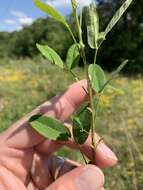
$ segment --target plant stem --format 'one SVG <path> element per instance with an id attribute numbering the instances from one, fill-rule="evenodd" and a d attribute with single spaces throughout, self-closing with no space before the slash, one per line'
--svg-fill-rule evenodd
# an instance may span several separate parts
<path id="1" fill-rule="evenodd" d="M 82 29 L 81 28 L 82 22 L 81 18 L 82 20 L 82 15 L 81 17 L 82 13 L 82 9 L 81 8 L 80 19 L 80 23 L 79 21 L 77 9 L 73 9 L 73 14 L 75 18 L 77 28 L 79 41 L 81 48 L 82 50 L 84 46 L 82 36 Z"/>
<path id="2" fill-rule="evenodd" d="M 78 34 L 80 43 L 83 44 L 82 36 L 82 32 L 79 21 L 78 16 L 77 10 L 73 10 L 75 11 L 74 16 L 75 14 L 76 23 L 78 30 Z"/>
<path id="3" fill-rule="evenodd" d="M 91 136 L 93 148 L 93 164 L 95 164 L 96 156 L 96 147 L 95 134 L 95 130 L 94 132 L 95 128 L 96 114 L 96 113 L 93 100 L 93 94 L 92 85 L 90 79 L 88 75 L 88 71 L 87 70 L 88 84 L 89 91 L 90 101 L 90 105 L 92 112 L 92 117 L 91 132 Z M 95 65 L 96 63 L 96 61 L 98 50 L 97 48 L 95 51 L 94 62 Z"/>
<path id="4" fill-rule="evenodd" d="M 94 130 L 95 128 L 95 115 L 96 115 L 94 107 L 93 97 L 93 93 L 92 89 L 91 82 L 88 76 L 87 75 L 88 79 L 88 88 L 90 101 L 90 105 L 92 112 L 92 116 L 91 131 L 91 136 L 92 144 L 93 148 L 92 146 L 93 150 L 93 164 L 95 164 L 96 153 L 96 149 L 95 134 Z"/>
<path id="5" fill-rule="evenodd" d="M 94 64 L 96 64 L 97 55 L 98 51 L 98 49 L 95 50 L 94 60 Z"/>
<path id="6" fill-rule="evenodd" d="M 69 70 L 70 72 L 77 82 L 80 80 L 72 70 Z"/>
<path id="7" fill-rule="evenodd" d="M 95 134 L 94 132 L 95 126 L 95 114 L 96 116 L 95 112 L 93 100 L 93 94 L 92 87 L 90 79 L 88 75 L 88 67 L 86 70 L 86 76 L 88 84 L 88 92 L 90 100 L 90 107 L 92 111 L 92 116 L 91 131 L 91 138 L 92 142 L 93 156 L 93 164 L 95 164 L 96 150 Z M 84 47 L 81 48 L 81 49 L 83 61 L 85 66 L 86 66 L 87 63 L 86 58 Z"/>
<path id="8" fill-rule="evenodd" d="M 90 106 L 92 111 L 92 115 L 91 130 L 92 147 L 93 149 L 93 164 L 95 164 L 96 150 L 95 134 L 94 132 L 95 126 L 95 117 L 96 115 L 94 107 L 93 98 L 93 94 L 92 87 L 90 79 L 88 75 L 88 67 L 86 70 L 86 74 L 88 85 L 88 92 L 90 100 Z M 87 64 L 85 52 L 85 48 L 83 43 L 82 34 L 81 25 L 80 27 L 77 11 L 75 10 L 73 10 L 75 16 L 77 28 L 78 28 L 78 33 L 80 42 L 81 50 L 81 54 L 83 61 L 85 67 Z M 97 52 L 97 51 L 96 49 L 94 61 L 96 62 Z"/>
<path id="9" fill-rule="evenodd" d="M 86 165 L 88 164 L 88 163 L 85 156 L 81 150 L 80 151 L 80 152 Z"/>

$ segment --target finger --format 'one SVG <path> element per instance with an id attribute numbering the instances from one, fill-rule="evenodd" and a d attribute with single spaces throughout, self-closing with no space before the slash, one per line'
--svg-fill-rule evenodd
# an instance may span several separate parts
<path id="1" fill-rule="evenodd" d="M 98 168 L 92 165 L 87 165 L 85 166 L 81 166 L 76 168 L 69 172 L 65 174 L 61 177 L 59 178 L 53 183 L 48 187 L 44 190 L 76 190 L 74 189 L 79 190 L 101 190 L 102 186 L 103 188 L 104 180 L 104 176 L 101 170 Z"/>
<path id="2" fill-rule="evenodd" d="M 23 149 L 24 148 L 29 148 L 34 146 L 40 143 L 45 139 L 29 126 L 28 121 L 31 116 L 37 114 L 43 114 L 58 118 L 62 121 L 66 120 L 74 111 L 86 98 L 86 94 L 82 87 L 87 88 L 87 84 L 86 80 L 82 80 L 82 81 L 76 83 L 72 85 L 65 91 L 58 96 L 54 97 L 52 100 L 45 103 L 40 106 L 39 107 L 16 123 L 11 127 L 0 135 L 0 140 L 3 144 L 4 141 L 9 147 L 19 148 Z"/>
<path id="3" fill-rule="evenodd" d="M 74 142 L 74 140 L 72 140 L 65 142 L 60 142 L 58 143 L 54 141 L 45 141 L 38 146 L 36 148 L 37 151 L 44 155 L 48 155 L 47 156 L 58 150 L 63 145 L 65 145 L 73 149 L 80 149 L 87 157 L 90 160 L 98 166 L 101 167 L 109 167 L 114 166 L 117 162 L 118 160 L 115 154 L 101 139 L 97 134 L 95 134 L 96 144 L 96 153 L 95 160 L 93 160 L 93 151 L 91 138 L 90 134 L 87 140 L 83 145 L 79 145 Z"/>
<path id="4" fill-rule="evenodd" d="M 76 162 L 72 161 L 71 160 L 60 157 L 52 156 L 49 157 L 38 154 L 35 154 L 34 157 L 31 172 L 31 176 L 34 182 L 39 189 L 44 189 L 52 183 L 58 178 L 66 173 L 70 171 L 76 167 L 80 166 L 81 165 Z"/>
<path id="5" fill-rule="evenodd" d="M 11 172 L 6 168 L 2 166 L 0 166 L 0 190 L 26 190 L 26 188 L 19 178 Z"/>
<path id="6" fill-rule="evenodd" d="M 94 163 L 98 166 L 101 167 L 109 167 L 113 166 L 118 163 L 117 162 L 118 160 L 115 154 L 101 139 L 97 134 L 95 134 L 96 144 L 96 148 L 95 146 L 96 152 L 95 160 L 93 160 L 94 158 L 93 153 L 95 152 L 93 151 L 94 147 L 92 145 L 91 135 L 90 134 L 86 142 L 82 145 L 78 145 L 73 141 L 69 141 L 65 144 L 68 146 L 72 148 L 79 149 Z"/>

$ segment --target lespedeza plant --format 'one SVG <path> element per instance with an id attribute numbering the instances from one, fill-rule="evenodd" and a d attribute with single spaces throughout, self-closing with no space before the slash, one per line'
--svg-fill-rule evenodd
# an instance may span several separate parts
<path id="1" fill-rule="evenodd" d="M 71 0 L 71 3 L 73 12 L 73 16 L 75 20 L 78 33 L 78 42 L 76 39 L 71 29 L 64 16 L 59 13 L 59 12 L 49 5 L 45 3 L 40 0 L 35 0 L 35 5 L 41 10 L 65 26 L 69 32 L 73 40 L 73 45 L 69 49 L 67 53 L 67 57 L 65 63 L 55 51 L 47 45 L 43 45 L 37 44 L 37 47 L 42 54 L 51 62 L 63 70 L 67 71 L 74 76 L 75 80 L 78 81 L 79 76 L 76 76 L 72 69 L 79 65 L 78 64 L 79 59 L 82 58 L 85 70 L 88 86 L 87 90 L 82 87 L 86 92 L 89 97 L 89 100 L 82 104 L 79 108 L 71 117 L 73 124 L 73 132 L 74 141 L 78 144 L 84 144 L 87 139 L 89 135 L 91 135 L 93 151 L 93 160 L 95 161 L 96 142 L 94 134 L 95 128 L 97 111 L 100 99 L 103 93 L 106 86 L 114 79 L 127 63 L 128 61 L 126 60 L 113 72 L 108 80 L 106 78 L 104 72 L 100 66 L 96 64 L 97 62 L 96 60 L 99 48 L 106 39 L 107 34 L 109 33 L 121 17 L 132 2 L 134 0 L 126 0 L 122 5 L 117 11 L 109 23 L 104 31 L 100 32 L 99 29 L 99 18 L 95 3 L 91 3 L 86 9 L 86 20 L 87 34 L 88 44 L 91 48 L 95 50 L 94 60 L 93 64 L 88 65 L 86 56 L 85 51 L 85 45 L 83 41 L 82 32 L 82 7 L 80 10 L 80 14 L 78 14 L 78 0 Z M 72 136 L 70 131 L 68 129 L 62 122 L 54 118 L 46 116 L 38 115 L 33 115 L 29 121 L 32 127 L 39 133 L 46 138 L 52 140 L 67 141 Z M 94 91 L 96 92 L 96 96 L 94 96 Z"/>

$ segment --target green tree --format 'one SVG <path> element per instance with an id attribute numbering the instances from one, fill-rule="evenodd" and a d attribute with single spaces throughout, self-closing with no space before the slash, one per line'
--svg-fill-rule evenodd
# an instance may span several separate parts
<path id="1" fill-rule="evenodd" d="M 12 54 L 19 57 L 23 57 L 27 56 L 32 57 L 35 55 L 39 54 L 36 47 L 36 43 L 48 44 L 54 49 L 61 55 L 61 57 L 65 58 L 66 53 L 66 49 L 69 47 L 72 42 L 70 35 L 68 33 L 64 27 L 60 24 L 54 21 L 53 19 L 49 18 L 42 18 L 44 19 L 39 19 L 34 22 L 31 26 L 25 27 L 20 31 L 15 33 L 12 40 L 11 39 L 12 50 Z"/>
<path id="2" fill-rule="evenodd" d="M 142 0 L 134 1 L 134 2 L 127 12 L 119 22 L 115 28 L 110 32 L 108 36 L 104 46 L 99 50 L 103 52 L 101 55 L 99 51 L 98 60 L 100 65 L 104 68 L 110 71 L 117 67 L 123 59 L 129 59 L 130 61 L 125 71 L 130 72 L 143 72 L 143 46 L 142 48 L 143 40 L 143 18 L 142 14 L 143 2 Z M 37 19 L 31 26 L 26 26 L 21 30 L 10 33 L 6 32 L 0 32 L 0 57 L 28 57 L 32 57 L 39 54 L 36 47 L 35 43 L 45 44 L 49 44 L 50 47 L 57 51 L 63 59 L 65 59 L 68 48 L 73 42 L 69 34 L 62 24 L 58 23 L 50 17 Z M 123 0 L 97 0 L 97 8 L 99 12 L 101 26 L 100 31 L 102 31 L 106 26 L 110 19 L 118 8 L 122 4 Z M 70 14 L 67 18 L 72 30 L 76 35 L 77 33 L 73 19 Z M 94 51 L 88 47 L 86 50 L 89 64 L 94 61 L 92 59 Z M 86 33 L 85 20 L 85 8 L 83 11 L 83 25 L 84 30 L 83 35 L 84 41 L 87 45 Z M 82 62 L 79 63 L 82 64 Z"/>
<path id="3" fill-rule="evenodd" d="M 126 68 L 126 70 L 127 70 L 131 72 L 142 72 L 143 70 L 143 56 L 142 52 L 143 52 L 142 46 L 143 40 L 143 31 L 142 33 L 143 25 L 142 27 L 143 20 L 142 11 L 143 5 L 143 1 L 139 0 L 138 1 L 134 1 L 134 2 L 127 12 L 123 17 L 118 24 L 111 33 L 107 36 L 107 40 L 105 46 L 101 49 L 103 53 L 102 52 L 102 56 L 99 55 L 99 61 L 101 65 L 109 70 L 111 70 L 117 66 L 121 61 L 123 59 L 130 59 L 130 62 Z M 99 0 L 98 3 L 98 8 L 100 12 L 101 20 L 103 21 L 102 25 L 103 29 L 106 25 L 108 21 L 115 11 L 120 5 L 123 1 L 119 0 L 108 0 L 110 1 L 103 0 Z"/>

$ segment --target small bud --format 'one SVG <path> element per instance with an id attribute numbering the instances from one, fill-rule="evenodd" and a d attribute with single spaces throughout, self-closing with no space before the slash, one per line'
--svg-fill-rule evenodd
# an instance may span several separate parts
<path id="1" fill-rule="evenodd" d="M 77 2 L 77 0 L 71 0 L 72 5 L 73 9 L 76 9 L 78 5 Z"/>

